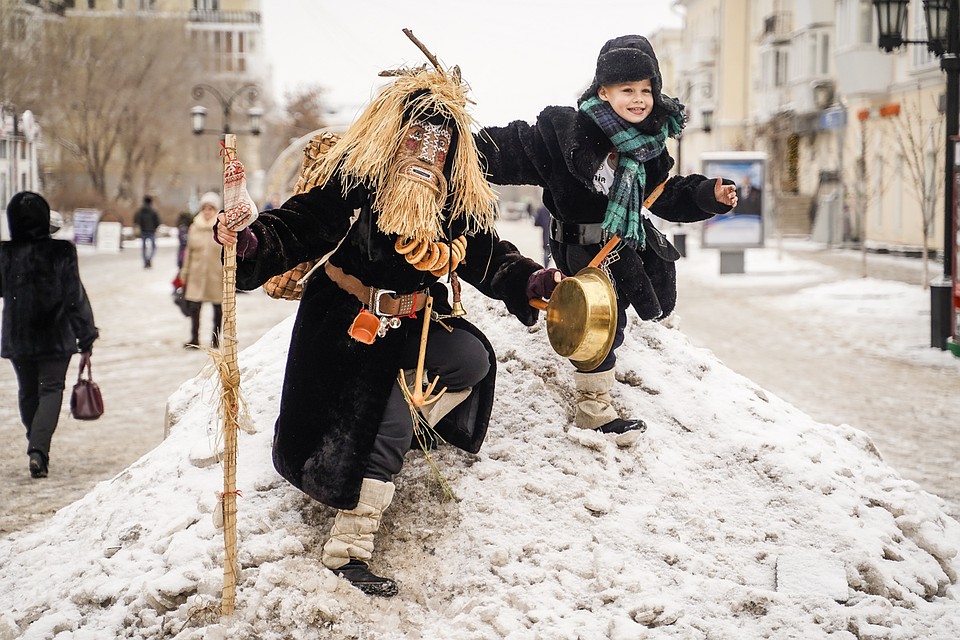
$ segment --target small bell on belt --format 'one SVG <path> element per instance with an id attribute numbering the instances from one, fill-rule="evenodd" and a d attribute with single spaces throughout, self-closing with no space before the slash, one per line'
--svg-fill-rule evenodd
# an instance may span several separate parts
<path id="1" fill-rule="evenodd" d="M 466 313 L 461 302 L 461 287 L 458 276 L 454 270 L 450 274 L 450 281 L 453 293 L 452 309 L 450 313 L 451 317 L 462 317 L 466 315 Z"/>

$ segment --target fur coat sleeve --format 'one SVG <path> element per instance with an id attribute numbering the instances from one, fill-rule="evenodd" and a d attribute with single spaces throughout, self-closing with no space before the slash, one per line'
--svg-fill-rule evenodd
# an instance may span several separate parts
<path id="1" fill-rule="evenodd" d="M 613 149 L 613 145 L 598 126 L 584 114 L 571 107 L 552 106 L 543 110 L 534 125 L 519 120 L 506 126 L 485 128 L 476 135 L 490 181 L 499 184 L 531 184 L 544 188 L 543 201 L 553 218 L 563 223 L 594 224 L 603 223 L 608 203 L 607 196 L 594 188 L 593 179 L 596 170 Z M 619 293 L 629 300 L 643 319 L 654 319 L 668 315 L 674 308 L 676 293 L 674 262 L 680 255 L 662 233 L 645 217 L 644 226 L 647 240 L 644 247 L 620 249 L 620 258 L 612 267 Z M 699 222 L 730 209 L 716 201 L 713 194 L 715 179 L 701 175 L 668 176 L 675 162 L 665 151 L 644 163 L 646 173 L 645 198 L 662 182 L 666 181 L 664 191 L 651 207 L 651 213 L 667 221 L 679 223 Z M 554 257 L 564 274 L 574 275 L 600 250 L 600 245 L 572 245 L 551 241 Z"/>

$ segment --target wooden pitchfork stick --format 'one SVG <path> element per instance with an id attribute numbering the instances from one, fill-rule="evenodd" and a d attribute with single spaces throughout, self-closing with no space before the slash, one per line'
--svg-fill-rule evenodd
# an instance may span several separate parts
<path id="1" fill-rule="evenodd" d="M 237 354 L 236 309 L 236 244 L 226 244 L 223 248 L 223 275 L 222 328 L 220 333 L 222 400 L 224 435 L 224 452 L 222 462 L 224 488 L 221 496 L 222 506 L 225 550 L 224 567 L 224 579 L 221 603 L 221 616 L 228 616 L 234 612 L 237 578 L 237 495 L 236 482 L 237 440 L 239 424 L 239 395 L 240 377 Z M 225 170 L 229 163 L 237 159 L 236 150 L 236 134 L 225 134 L 223 160 Z M 227 191 L 225 183 L 224 196 Z"/>
<path id="2" fill-rule="evenodd" d="M 407 383 L 404 371 L 400 370 L 399 379 L 405 388 L 411 403 L 415 407 L 420 407 L 428 405 L 438 400 L 447 389 L 446 386 L 435 395 L 432 394 L 439 380 L 439 375 L 435 377 L 433 381 L 429 383 L 425 390 L 422 388 L 425 354 L 432 311 L 433 300 L 432 296 L 428 296 L 423 312 L 423 321 L 417 367 L 413 383 Z"/>

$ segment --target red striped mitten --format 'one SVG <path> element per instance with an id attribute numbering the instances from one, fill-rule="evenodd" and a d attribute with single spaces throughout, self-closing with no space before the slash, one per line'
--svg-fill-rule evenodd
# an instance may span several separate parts
<path id="1" fill-rule="evenodd" d="M 258 210 L 246 187 L 245 169 L 239 160 L 232 160 L 227 162 L 224 168 L 224 203 L 225 223 L 228 229 L 238 232 L 250 225 L 258 217 Z"/>

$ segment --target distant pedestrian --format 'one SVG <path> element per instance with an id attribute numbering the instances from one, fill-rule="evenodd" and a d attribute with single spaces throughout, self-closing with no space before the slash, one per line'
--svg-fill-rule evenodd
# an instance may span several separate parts
<path id="1" fill-rule="evenodd" d="M 282 202 L 278 193 L 272 193 L 262 207 L 260 211 L 266 211 L 274 209 L 279 207 Z"/>
<path id="2" fill-rule="evenodd" d="M 186 250 L 189 228 L 193 221 L 193 215 L 188 211 L 182 211 L 179 215 L 177 223 L 178 240 L 177 265 L 178 269 L 182 268 Z"/>
<path id="3" fill-rule="evenodd" d="M 199 334 L 202 303 L 211 303 L 213 307 L 213 322 L 211 346 L 215 348 L 219 346 L 219 336 L 222 319 L 223 271 L 221 259 L 221 247 L 214 239 L 213 228 L 222 205 L 220 196 L 214 192 L 207 192 L 200 198 L 200 210 L 193 219 L 188 231 L 187 244 L 183 262 L 179 274 L 179 279 L 185 283 L 184 298 L 188 301 L 199 303 L 192 310 L 190 339 L 184 346 L 188 348 L 200 346 Z"/>
<path id="4" fill-rule="evenodd" d="M 71 242 L 51 238 L 51 208 L 41 195 L 30 192 L 20 192 L 13 196 L 6 209 L 11 240 L 0 243 L 0 296 L 3 300 L 2 325 L 0 329 L 0 357 L 10 359 L 17 377 L 19 410 L 26 432 L 30 474 L 36 479 L 48 476 L 51 440 L 58 424 L 67 372 L 72 355 L 80 351 L 87 358 L 98 335 L 91 307 L 80 278 L 76 248 Z"/>
<path id="5" fill-rule="evenodd" d="M 545 267 L 549 266 L 551 257 L 550 236 L 550 232 L 551 216 L 549 210 L 542 204 L 537 209 L 533 217 L 535 225 L 541 228 L 542 236 L 543 258 L 543 264 Z"/>
<path id="6" fill-rule="evenodd" d="M 160 222 L 159 215 L 152 205 L 152 197 L 148 195 L 143 197 L 143 205 L 136 212 L 134 218 L 134 225 L 139 228 L 142 246 L 142 253 L 144 264 L 144 268 L 151 268 L 152 264 L 152 260 L 156 251 L 156 232 Z"/>

